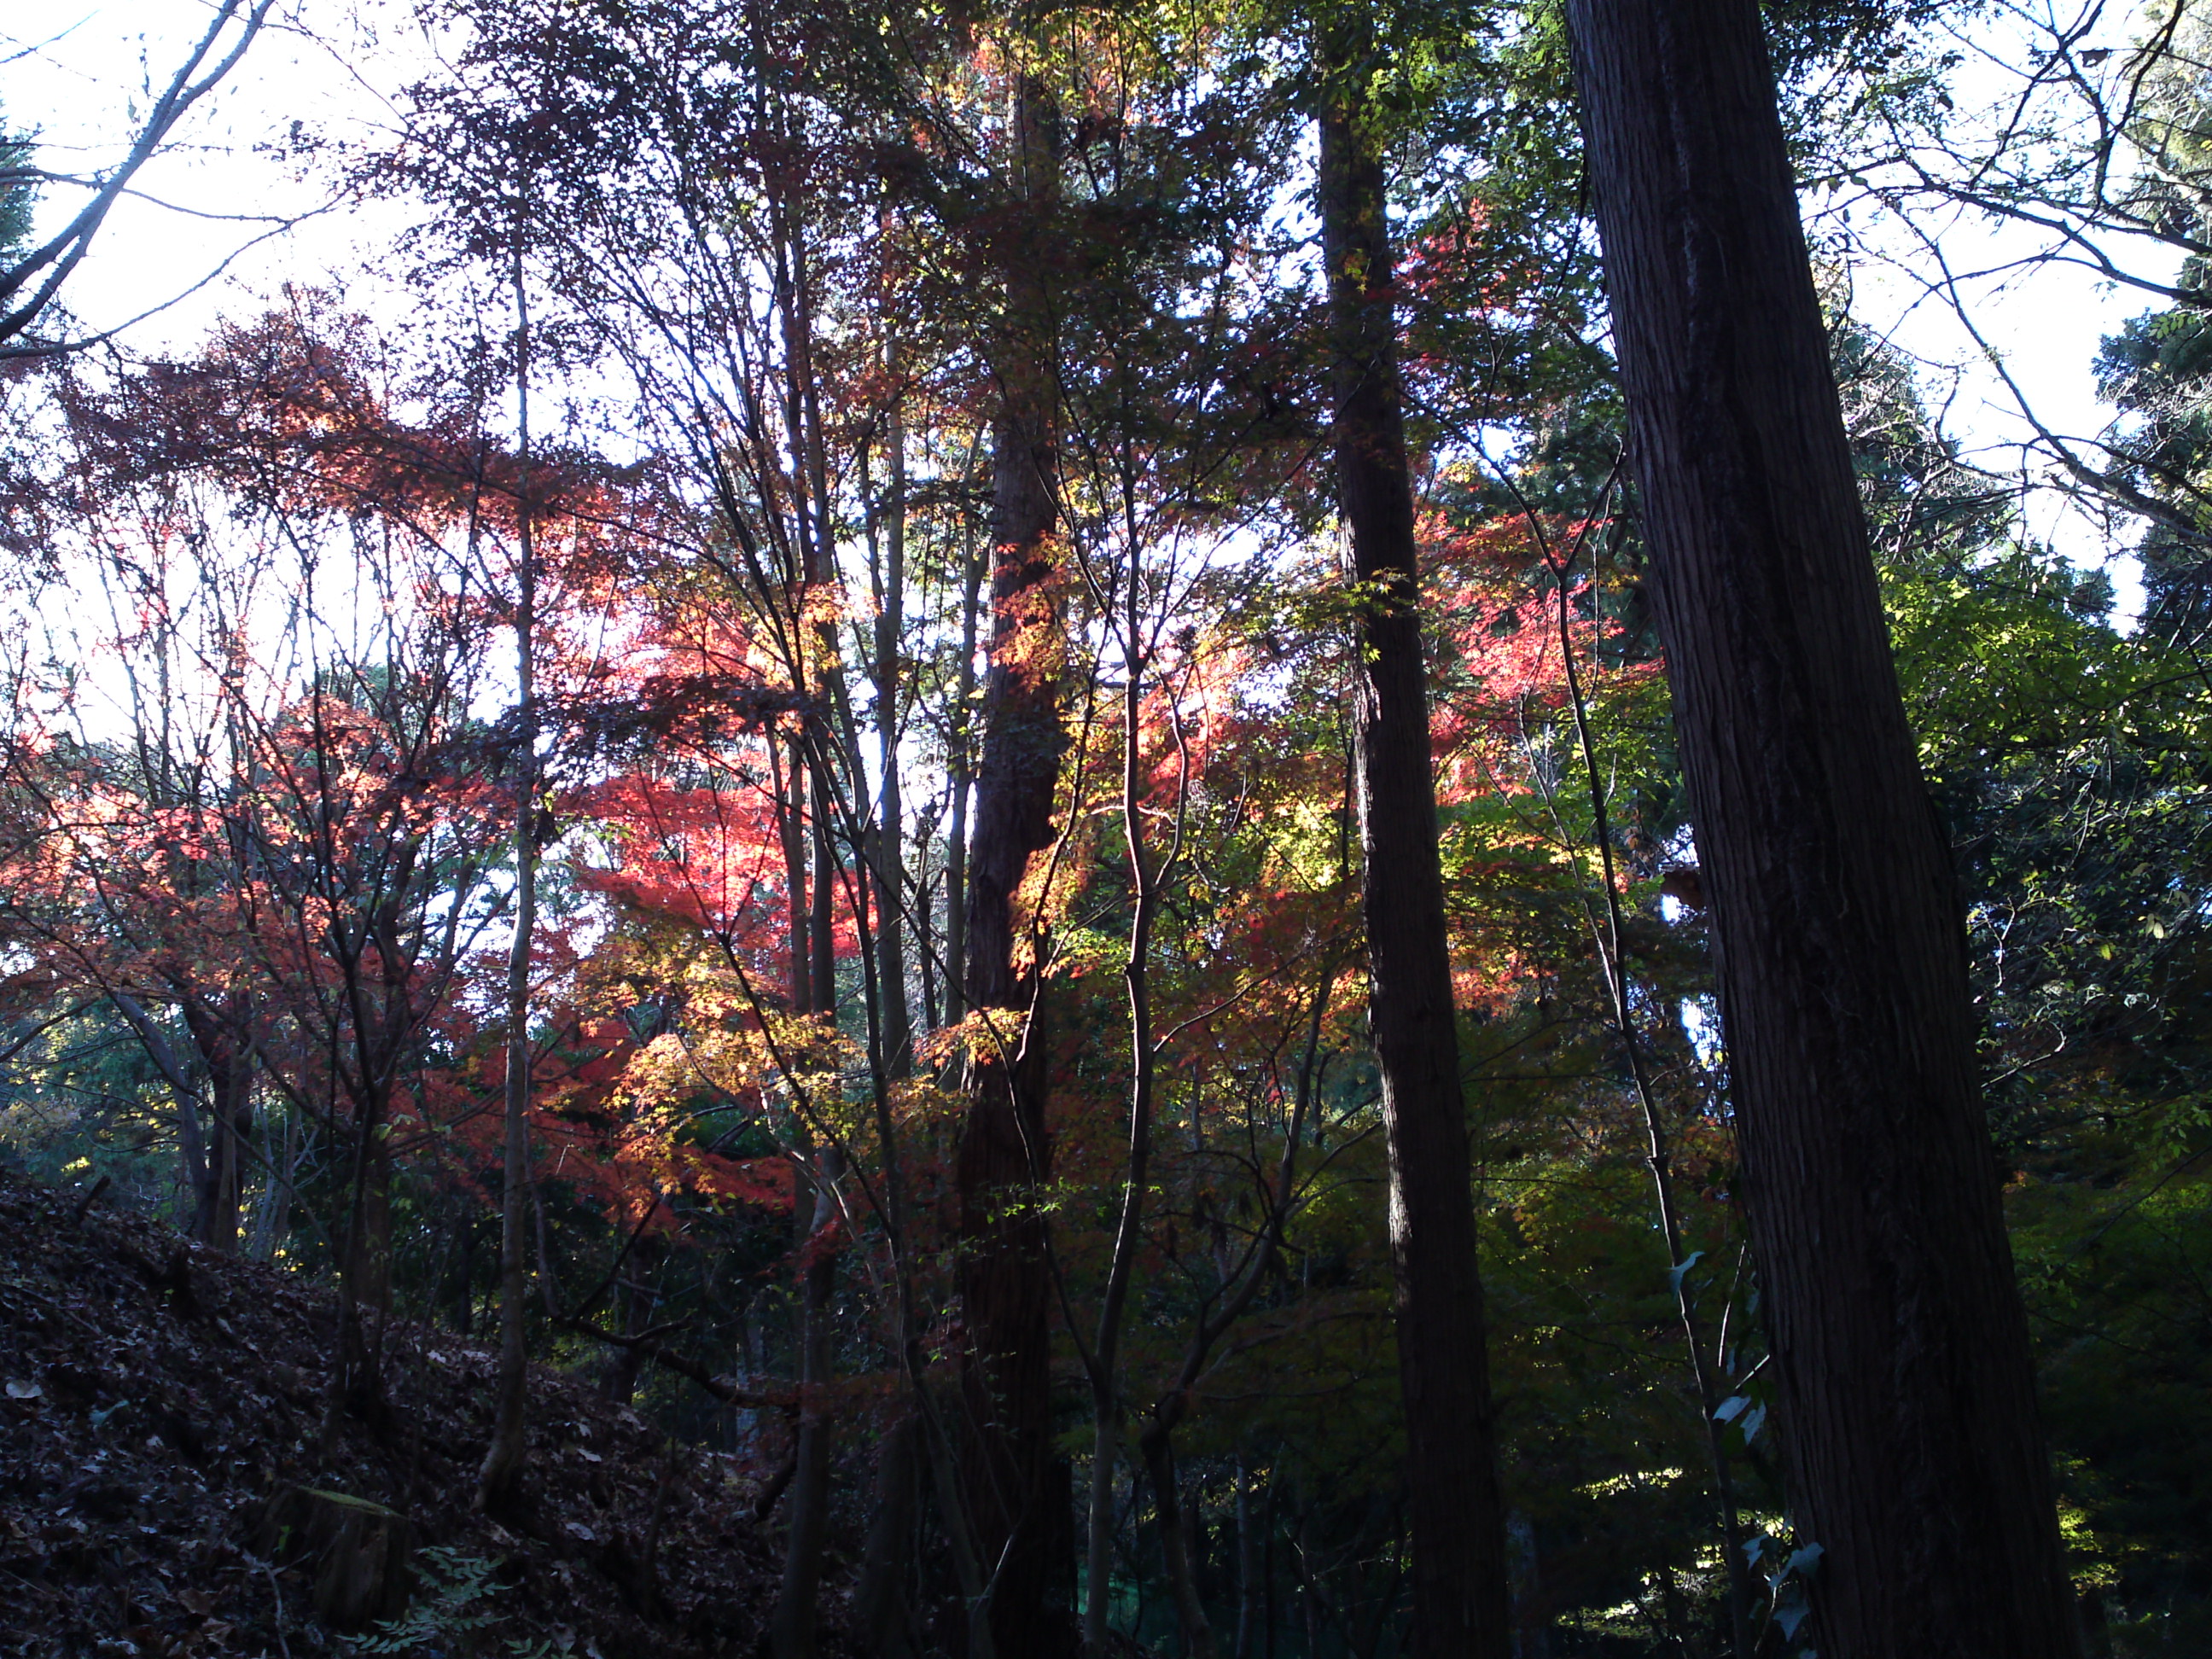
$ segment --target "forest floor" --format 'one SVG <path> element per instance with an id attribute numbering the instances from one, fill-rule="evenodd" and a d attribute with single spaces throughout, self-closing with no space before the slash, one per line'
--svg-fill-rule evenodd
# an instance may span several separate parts
<path id="1" fill-rule="evenodd" d="M 79 1218 L 75 1200 L 0 1171 L 0 1655 L 301 1658 L 367 1651 L 689 1659 L 759 1651 L 780 1572 L 778 1548 L 752 1513 L 758 1482 L 730 1459 L 669 1441 L 634 1413 L 557 1374 L 532 1368 L 529 1472 L 514 1510 L 496 1521 L 470 1512 L 476 1470 L 489 1434 L 492 1355 L 441 1332 L 395 1324 L 386 1335 L 390 1413 L 380 1432 L 348 1417 L 328 1457 L 316 1455 L 336 1312 L 332 1296 L 269 1265 L 220 1256 L 145 1218 L 93 1208 Z M 324 1628 L 313 1611 L 313 1564 L 269 1561 L 261 1522 L 273 1498 L 295 1484 L 375 1501 L 412 1521 L 421 1567 L 404 1626 L 345 1632 Z M 823 1598 L 832 1621 L 843 1585 L 832 1578 Z"/>

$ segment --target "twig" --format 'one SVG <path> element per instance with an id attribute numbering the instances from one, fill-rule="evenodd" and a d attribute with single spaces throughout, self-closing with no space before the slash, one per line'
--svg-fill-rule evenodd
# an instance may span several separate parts
<path id="1" fill-rule="evenodd" d="M 270 1583 L 276 1607 L 273 1626 L 283 1659 L 290 1659 L 289 1645 L 283 1632 L 284 1611 L 281 1589 L 272 1565 L 267 1559 L 248 1557 L 258 1561 Z"/>
<path id="2" fill-rule="evenodd" d="M 798 1440 L 794 1434 L 791 1450 L 756 1500 L 752 1510 L 752 1518 L 757 1524 L 765 1522 L 795 1477 L 799 1462 Z"/>
<path id="3" fill-rule="evenodd" d="M 80 1198 L 73 1208 L 72 1219 L 73 1223 L 82 1224 L 91 1208 L 112 1183 L 111 1176 L 103 1172 L 94 1183 Z"/>
<path id="4" fill-rule="evenodd" d="M 648 1359 L 692 1381 L 724 1402 L 748 1408 L 796 1412 L 799 1405 L 796 1391 L 767 1392 L 741 1389 L 714 1374 L 702 1363 L 668 1351 L 647 1334 L 635 1335 L 607 1332 L 587 1321 L 565 1318 L 556 1323 L 611 1345 L 638 1350 Z"/>

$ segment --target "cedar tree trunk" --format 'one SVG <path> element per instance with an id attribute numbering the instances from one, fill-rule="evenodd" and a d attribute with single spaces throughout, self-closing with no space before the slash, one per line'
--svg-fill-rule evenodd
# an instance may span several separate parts
<path id="1" fill-rule="evenodd" d="M 850 1628 L 862 1652 L 874 1659 L 903 1659 L 910 1653 L 905 1590 L 919 1493 L 920 1419 L 911 1413 L 901 1415 L 881 1437 L 861 1560 L 856 1577 Z"/>
<path id="2" fill-rule="evenodd" d="M 1681 755 L 1710 909 L 1749 1213 L 1778 1377 L 1795 1528 L 1825 1551 L 1808 1588 L 1826 1659 L 1893 1659 L 1910 1654 L 2070 1659 L 2080 1651 L 2036 1410 L 2027 1330 L 2013 1274 L 1978 1086 L 1960 907 L 1948 850 L 1920 774 L 1894 673 L 1754 0 L 1569 0 L 1577 77 Z"/>
<path id="3" fill-rule="evenodd" d="M 1509 1598 L 1472 1195 L 1469 1145 L 1456 1047 L 1415 569 L 1413 505 L 1401 407 L 1382 163 L 1367 112 L 1347 76 L 1328 97 L 1320 125 L 1320 209 L 1329 285 L 1339 493 L 1363 603 L 1352 694 L 1358 815 L 1370 975 L 1370 1024 L 1382 1078 L 1388 1149 L 1396 1329 L 1407 1437 L 1407 1486 L 1413 1542 L 1413 1651 L 1418 1659 L 1504 1659 L 1510 1649 Z"/>
<path id="4" fill-rule="evenodd" d="M 1049 88 L 1025 75 L 1016 94 L 1017 204 L 1001 256 L 1006 315 L 995 349 L 1000 399 L 994 431 L 992 639 L 969 860 L 966 1006 L 988 1016 L 1005 1048 L 985 1037 L 973 1045 L 956 1167 L 960 1237 L 958 1284 L 966 1342 L 963 1352 L 963 1484 L 981 1561 L 1000 1565 L 988 1612 L 994 1650 L 1006 1659 L 1043 1659 L 1067 1646 L 1065 1611 L 1048 1608 L 1050 1519 L 1049 1299 L 1044 1225 L 1033 1196 L 1048 1171 L 1042 1033 L 1028 1019 L 1036 971 L 1018 956 L 1016 895 L 1032 858 L 1053 842 L 1052 810 L 1066 739 L 1060 713 L 1061 640 L 1051 587 L 1055 513 L 1051 334 L 1042 235 L 1059 196 L 1058 110 Z"/>

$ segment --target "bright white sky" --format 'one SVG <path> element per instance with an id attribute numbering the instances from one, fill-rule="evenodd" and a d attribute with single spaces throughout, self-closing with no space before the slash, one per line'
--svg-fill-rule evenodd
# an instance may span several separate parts
<path id="1" fill-rule="evenodd" d="M 1974 296 L 1976 324 L 2039 418 L 2057 435 L 2078 440 L 2105 429 L 2113 413 L 2097 396 L 2094 370 L 2100 343 L 2130 318 L 2159 307 L 2153 296 L 2101 282 L 2078 267 L 2040 264 L 2031 271 L 1965 285 Z M 1923 365 L 1923 385 L 1932 404 L 1948 405 L 1945 427 L 1981 465 L 2017 476 L 2022 464 L 2022 446 L 2033 435 L 2009 389 L 1990 368 L 1954 313 L 1905 271 L 1875 269 L 1856 272 L 1853 293 L 1857 313 Z M 2027 496 L 2028 532 L 2079 566 L 2103 566 L 2115 581 L 2120 613 L 2131 619 L 2140 608 L 2141 582 L 2131 556 L 2108 544 L 2106 527 L 2071 505 L 2062 491 L 2045 488 Z M 1962 218 L 1944 240 L 1961 268 L 1996 270 L 2037 250 L 2028 239 Z M 2033 459 L 2028 474 L 2038 481 L 2055 476 L 2047 463 Z"/>
<path id="2" fill-rule="evenodd" d="M 1955 212 L 1921 224 L 1920 234 L 1937 237 L 1954 274 L 1990 273 L 1961 283 L 1980 333 L 2039 419 L 2057 435 L 2080 441 L 2105 430 L 2113 412 L 2097 398 L 2093 371 L 2100 343 L 2128 319 L 2165 303 L 2144 290 L 2106 283 L 2080 265 L 2042 260 L 2052 239 L 2029 227 Z M 1947 408 L 1946 427 L 1982 465 L 2018 474 L 2031 432 L 2014 398 L 1949 305 L 1927 291 L 1933 271 L 1918 237 L 1881 216 L 1853 228 L 1861 245 L 1888 252 L 1892 266 L 1863 265 L 1853 272 L 1854 311 L 1925 366 L 1923 388 L 1931 404 Z M 2069 40 L 2076 63 L 2104 48 L 2106 76 L 2118 77 L 2139 22 L 2136 6 L 2095 0 L 2020 0 L 2014 6 L 1961 12 L 1940 45 L 1955 48 L 1960 63 L 1948 82 L 1961 123 L 1992 125 L 2015 118 L 2027 76 L 2057 39 Z M 2045 489 L 2027 497 L 2028 532 L 2081 566 L 2103 565 L 2114 580 L 2123 617 L 2132 618 L 2141 605 L 2139 571 L 2124 550 L 2134 527 L 2106 526 L 2070 506 L 2061 490 Z M 2172 250 L 2153 245 L 2110 247 L 2126 269 L 2151 282 L 2172 281 L 2179 262 Z M 2052 476 L 2047 461 L 2029 464 L 2031 479 Z M 2094 447 L 2076 445 L 2077 452 L 2095 459 Z M 2046 119 L 2057 104 L 2039 104 Z"/>
<path id="3" fill-rule="evenodd" d="M 92 326 L 107 327 L 171 301 L 231 262 L 206 288 L 133 329 L 125 343 L 143 352 L 186 345 L 220 315 L 252 315 L 286 283 L 360 284 L 364 263 L 392 243 L 395 210 L 376 207 L 317 217 L 276 240 L 248 246 L 276 218 L 306 213 L 325 201 L 328 191 L 274 152 L 296 119 L 340 142 L 362 142 L 391 122 L 386 96 L 414 72 L 423 49 L 400 7 L 368 0 L 281 0 L 270 24 L 232 75 L 191 116 L 181 143 L 148 165 L 136 180 L 141 198 L 119 204 L 66 291 L 71 306 Z M 11 128 L 37 131 L 40 164 L 57 173 L 98 169 L 119 155 L 134 122 L 206 27 L 212 10 L 203 0 L 0 0 L 0 107 Z M 42 223 L 58 227 L 82 198 L 54 186 L 41 203 Z M 325 39 L 310 39 L 297 25 L 301 17 Z"/>
<path id="4" fill-rule="evenodd" d="M 106 327 L 171 301 L 231 261 L 219 278 L 131 331 L 127 343 L 143 352 L 187 346 L 218 314 L 252 315 L 286 282 L 345 285 L 373 313 L 380 283 L 363 265 L 392 244 L 401 210 L 389 205 L 331 214 L 240 252 L 262 228 L 252 216 L 295 214 L 316 205 L 319 191 L 265 147 L 301 119 L 341 141 L 369 140 L 390 122 L 389 92 L 421 71 L 426 47 L 398 0 L 280 0 L 285 15 L 193 119 L 184 145 L 141 173 L 144 199 L 120 204 L 68 292 L 88 323 Z M 11 126 L 39 131 L 43 164 L 58 171 L 99 167 L 118 153 L 119 139 L 210 15 L 204 0 L 0 0 L 0 106 Z M 2136 295 L 2112 292 L 2077 270 L 2048 266 L 1988 295 L 1980 309 L 1982 325 L 2053 428 L 2074 434 L 2097 431 L 2109 416 L 2095 399 L 2091 368 L 2100 338 L 2151 302 Z M 1855 289 L 1860 316 L 1928 363 L 1955 367 L 1949 419 L 1954 434 L 1992 465 L 2015 465 L 2022 428 L 2003 389 L 1942 306 L 1923 301 L 1910 280 L 1864 270 Z M 2031 528 L 2078 562 L 2100 562 L 2112 552 L 2097 532 L 2045 495 L 2031 508 Z M 2026 248 L 1970 222 L 1956 226 L 1945 240 L 1960 267 L 1985 266 Z M 70 191 L 50 191 L 43 210 L 50 223 L 69 210 Z M 2131 611 L 2133 575 L 2124 560 L 2112 570 Z M 328 39 L 318 41 L 294 25 L 298 18 Z M 1929 389 L 1941 400 L 1945 377 L 1936 375 Z"/>

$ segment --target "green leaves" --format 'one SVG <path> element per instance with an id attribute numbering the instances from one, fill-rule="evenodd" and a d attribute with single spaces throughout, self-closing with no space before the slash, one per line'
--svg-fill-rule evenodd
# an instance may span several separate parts
<path id="1" fill-rule="evenodd" d="M 1817 1571 L 1826 1551 L 1817 1541 L 1793 1548 L 1764 1532 L 1745 1541 L 1741 1547 L 1747 1562 L 1765 1583 L 1768 1593 L 1767 1622 L 1787 1641 L 1793 1641 L 1811 1613 L 1806 1588 Z"/>
<path id="2" fill-rule="evenodd" d="M 1754 1378 L 1746 1382 L 1743 1391 L 1729 1398 L 1714 1410 L 1714 1420 L 1725 1427 L 1724 1445 L 1732 1455 L 1743 1455 L 1757 1441 L 1767 1421 L 1772 1387 L 1763 1379 Z"/>
<path id="3" fill-rule="evenodd" d="M 1669 1269 L 1668 1276 L 1670 1289 L 1679 1297 L 1683 1295 L 1685 1282 L 1688 1275 L 1705 1257 L 1706 1253 L 1701 1249 L 1692 1251 L 1680 1261 Z"/>
<path id="4" fill-rule="evenodd" d="M 500 1622 L 502 1616 L 483 1604 L 501 1589 L 495 1581 L 502 1562 L 470 1555 L 451 1547 L 434 1547 L 422 1551 L 416 1565 L 422 1589 L 402 1617 L 378 1623 L 373 1632 L 355 1644 L 362 1652 L 381 1655 L 412 1654 L 429 1647 L 444 1648 L 453 1637 L 484 1629 Z"/>

